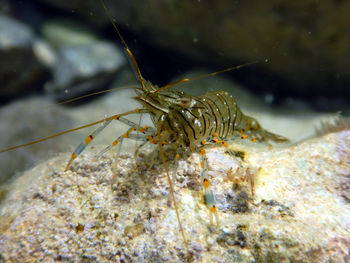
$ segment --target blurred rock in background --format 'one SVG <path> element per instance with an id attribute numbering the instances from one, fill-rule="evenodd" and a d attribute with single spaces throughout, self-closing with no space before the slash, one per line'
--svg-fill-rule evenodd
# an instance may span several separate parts
<path id="1" fill-rule="evenodd" d="M 48 72 L 35 55 L 33 48 L 35 44 L 35 35 L 30 27 L 6 15 L 0 13 L 0 80 L 1 84 L 0 89 L 0 102 L 20 94 L 27 94 L 36 89 L 43 84 L 44 80 L 48 78 Z"/>
<path id="2" fill-rule="evenodd" d="M 350 94 L 349 84 L 350 80 L 349 70 L 350 66 L 350 35 L 348 31 L 350 24 L 350 2 L 329 0 L 321 1 L 310 0 L 295 2 L 277 0 L 265 1 L 238 1 L 222 0 L 213 2 L 209 1 L 163 1 L 159 0 L 137 1 L 106 1 L 106 5 L 118 23 L 138 34 L 151 43 L 178 51 L 193 59 L 209 64 L 213 67 L 218 69 L 240 63 L 255 61 L 268 61 L 257 66 L 254 70 L 254 78 L 247 82 L 252 83 L 259 92 L 270 92 L 313 97 L 324 96 L 329 97 Z M 83 14 L 86 19 L 100 25 L 105 25 L 110 23 L 102 8 L 96 5 L 96 1 L 76 0 L 72 1 L 44 0 L 42 1 L 71 12 Z M 253 78 L 252 74 L 247 73 L 247 78 Z"/>

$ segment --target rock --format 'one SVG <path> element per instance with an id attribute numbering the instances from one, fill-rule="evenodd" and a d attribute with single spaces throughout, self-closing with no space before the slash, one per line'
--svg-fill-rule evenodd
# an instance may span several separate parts
<path id="1" fill-rule="evenodd" d="M 3 107 L 0 112 L 0 121 L 1 119 L 0 132 L 1 136 L 0 141 L 0 147 L 1 149 L 25 143 L 51 135 L 56 132 L 71 128 L 74 124 L 73 118 L 69 115 L 67 111 L 60 107 L 54 105 L 44 98 L 31 98 L 33 99 L 20 100 Z M 3 183 L 17 172 L 22 171 L 49 157 L 53 157 L 56 153 L 64 150 L 75 137 L 74 136 L 62 138 L 60 141 L 52 140 L 17 150 L 0 154 L 0 166 L 2 167 L 0 175 L 0 183 Z"/>
<path id="2" fill-rule="evenodd" d="M 83 24 L 78 22 L 74 20 L 62 19 L 52 19 L 47 21 L 43 24 L 41 29 L 43 37 L 54 47 L 57 49 L 68 45 L 69 46 L 89 44 L 93 42 L 99 40 L 95 34 L 92 29 Z"/>
<path id="3" fill-rule="evenodd" d="M 317 2 L 310 0 L 298 3 L 275 1 L 253 1 L 248 4 L 223 0 L 214 3 L 203 1 L 182 2 L 170 1 L 149 0 L 150 1 L 106 1 L 106 5 L 118 23 L 136 32 L 156 45 L 181 51 L 189 56 L 212 64 L 216 68 L 231 66 L 238 62 L 263 61 L 268 58 L 268 63 L 261 63 L 254 70 L 254 84 L 262 91 L 276 93 L 285 92 L 291 94 L 307 95 L 312 98 L 319 96 L 328 97 L 344 94 L 350 95 L 349 85 L 350 79 L 347 73 L 349 66 L 348 56 L 350 49 L 350 39 L 346 29 L 350 26 L 347 18 L 350 8 L 350 3 L 346 1 L 327 1 Z M 56 0 L 44 0 L 46 2 L 69 11 L 73 10 L 84 15 L 89 20 L 99 24 L 109 24 L 108 18 L 98 2 L 74 1 L 64 2 Z"/>
<path id="4" fill-rule="evenodd" d="M 33 47 L 35 42 L 35 37 L 31 29 L 26 25 L 7 16 L 0 14 L 0 69 L 1 83 L 0 92 L 1 100 L 7 99 L 14 95 L 22 95 L 31 92 L 31 89 L 37 89 L 37 86 L 44 82 L 47 73 L 44 67 L 36 57 L 33 51 Z"/>
<path id="5" fill-rule="evenodd" d="M 46 91 L 50 94 L 55 94 L 56 98 L 61 99 L 68 99 L 94 91 L 99 88 L 103 87 L 113 79 L 116 72 L 125 64 L 125 60 L 124 56 L 118 48 L 112 43 L 106 41 L 98 40 L 94 33 L 79 23 L 67 20 L 61 21 L 52 20 L 43 25 L 43 33 L 48 42 L 58 51 L 56 62 L 52 65 L 53 75 L 53 80 L 45 85 Z"/>
<path id="6" fill-rule="evenodd" d="M 1 28 L 0 43 L 0 47 L 4 49 L 9 49 L 17 47 L 30 47 L 33 41 L 34 37 L 33 33 L 30 28 L 25 25 L 20 23 L 21 22 L 16 21 L 9 17 L 5 16 L 0 16 L 1 22 Z"/>
<path id="7" fill-rule="evenodd" d="M 101 41 L 84 45 L 70 46 L 64 46 L 61 50 L 58 62 L 54 67 L 53 76 L 53 81 L 46 85 L 46 89 L 50 94 L 54 93 L 58 93 L 58 98 L 73 98 L 83 94 L 86 94 L 102 86 L 103 87 L 113 79 L 116 72 L 124 63 L 124 58 L 115 46 L 107 42 L 101 42 Z"/>
<path id="8" fill-rule="evenodd" d="M 200 188 L 200 168 L 198 155 L 194 154 L 180 161 L 178 172 L 174 183 L 181 219 L 188 241 L 192 262 L 327 262 L 331 259 L 336 262 L 348 262 L 350 245 L 350 203 L 342 194 L 342 185 L 350 181 L 350 132 L 347 130 L 312 139 L 293 146 L 269 148 L 250 143 L 240 143 L 230 146 L 233 151 L 238 147 L 246 153 L 244 158 L 230 158 L 221 147 L 207 150 L 209 165 L 209 174 L 219 210 L 220 227 L 209 227 L 208 210 L 201 200 L 203 194 L 189 186 Z M 78 261 L 87 260 L 103 262 L 110 261 L 139 262 L 186 262 L 186 254 L 169 193 L 169 186 L 160 160 L 150 163 L 154 153 L 151 148 L 146 148 L 136 161 L 132 155 L 124 154 L 118 157 L 110 152 L 98 160 L 94 160 L 94 153 L 100 150 L 91 148 L 75 161 L 69 171 L 63 173 L 68 153 L 49 160 L 26 172 L 9 186 L 0 208 L 0 254 L 3 261 Z M 237 167 L 256 169 L 255 180 L 255 196 L 251 196 L 249 186 L 240 181 L 238 190 L 233 189 Z M 247 209 L 231 210 L 241 198 L 246 200 Z M 171 170 L 173 163 L 168 161 Z"/>

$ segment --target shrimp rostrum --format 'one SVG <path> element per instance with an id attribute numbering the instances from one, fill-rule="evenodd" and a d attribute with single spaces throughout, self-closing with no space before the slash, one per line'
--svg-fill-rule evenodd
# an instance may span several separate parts
<path id="1" fill-rule="evenodd" d="M 199 96 L 193 96 L 183 92 L 170 90 L 171 87 L 181 83 L 204 77 L 210 76 L 242 67 L 248 64 L 230 68 L 224 70 L 190 79 L 183 79 L 161 87 L 152 84 L 144 79 L 137 64 L 136 60 L 118 29 L 102 0 L 101 1 L 125 48 L 136 71 L 140 86 L 135 89 L 136 95 L 134 99 L 140 103 L 143 107 L 123 113 L 114 115 L 101 120 L 26 144 L 13 147 L 0 151 L 2 152 L 29 145 L 59 136 L 66 133 L 102 123 L 99 127 L 84 139 L 72 154 L 64 170 L 69 170 L 72 163 L 84 150 L 89 143 L 105 128 L 114 120 L 118 120 L 131 127 L 102 151 L 99 156 L 114 146 L 120 145 L 125 138 L 133 139 L 142 142 L 140 147 L 146 143 L 158 144 L 159 153 L 165 169 L 176 214 L 181 234 L 189 256 L 188 246 L 179 215 L 173 187 L 164 153 L 164 148 L 171 149 L 175 154 L 174 176 L 176 174 L 178 160 L 181 156 L 189 152 L 199 152 L 201 163 L 201 181 L 205 203 L 209 211 L 211 225 L 215 217 L 216 224 L 219 224 L 214 195 L 211 189 L 208 174 L 208 163 L 205 151 L 205 146 L 217 144 L 227 147 L 227 142 L 233 138 L 249 139 L 253 142 L 260 141 L 274 141 L 279 142 L 288 141 L 285 137 L 274 134 L 262 128 L 255 119 L 242 113 L 233 96 L 223 91 L 209 92 Z M 146 114 L 150 115 L 154 127 L 142 126 L 131 121 L 124 117 L 131 114 Z M 228 148 L 227 153 L 234 155 Z"/>

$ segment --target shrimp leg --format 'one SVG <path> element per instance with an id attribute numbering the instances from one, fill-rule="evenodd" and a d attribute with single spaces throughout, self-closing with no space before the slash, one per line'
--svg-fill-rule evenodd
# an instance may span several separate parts
<path id="1" fill-rule="evenodd" d="M 200 149 L 201 165 L 202 169 L 201 174 L 201 178 L 203 186 L 204 199 L 205 203 L 208 208 L 210 212 L 210 225 L 213 225 L 213 214 L 215 217 L 217 226 L 219 226 L 219 219 L 216 208 L 215 203 L 215 198 L 211 188 L 210 185 L 208 174 L 208 161 L 204 149 Z"/>
<path id="2" fill-rule="evenodd" d="M 125 115 L 134 114 L 138 114 L 146 112 L 144 109 L 138 109 L 117 115 L 108 118 L 103 121 L 102 125 L 95 130 L 82 141 L 74 151 L 71 156 L 66 166 L 65 170 L 66 172 L 69 168 L 74 159 L 76 159 L 85 149 L 88 144 L 105 128 L 113 121 L 111 120 L 121 120 L 123 123 L 126 119 L 121 116 Z"/>

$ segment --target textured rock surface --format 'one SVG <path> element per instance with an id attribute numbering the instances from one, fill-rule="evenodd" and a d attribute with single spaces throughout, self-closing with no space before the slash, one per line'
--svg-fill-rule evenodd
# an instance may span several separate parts
<path id="1" fill-rule="evenodd" d="M 246 152 L 244 160 L 227 157 L 222 148 L 208 149 L 209 172 L 220 212 L 220 227 L 209 227 L 207 210 L 201 200 L 198 155 L 193 155 L 180 162 L 178 173 L 174 182 L 180 213 L 187 237 L 193 262 L 348 262 L 350 250 L 350 203 L 347 197 L 349 188 L 343 187 L 350 184 L 350 131 L 345 131 L 305 141 L 299 145 L 270 149 L 262 145 L 247 143 L 231 145 L 232 149 Z M 157 158 L 151 166 L 152 149 L 148 148 L 135 160 L 125 153 L 118 159 L 111 153 L 98 160 L 93 159 L 95 149 L 90 149 L 74 163 L 70 171 L 63 172 L 69 153 L 50 160 L 25 173 L 7 188 L 7 194 L 1 205 L 0 252 L 3 259 L 18 262 L 62 260 L 67 261 L 78 261 L 87 260 L 103 262 L 111 261 L 136 262 L 185 262 L 185 252 L 169 194 L 168 184 L 161 164 Z M 255 196 L 249 196 L 250 188 L 236 177 L 243 174 L 248 168 L 255 171 Z M 234 173 L 240 166 L 243 173 Z"/>
<path id="2" fill-rule="evenodd" d="M 265 83 L 260 88 L 269 91 L 279 88 L 288 89 L 287 85 L 279 86 L 272 83 L 279 78 L 286 79 L 295 93 L 312 95 L 342 93 L 350 94 L 345 83 L 349 83 L 350 79 L 347 73 L 349 66 L 350 40 L 347 30 L 350 25 L 348 17 L 350 6 L 349 1 L 335 1 L 331 0 L 319 1 L 310 0 L 297 2 L 274 0 L 262 2 L 258 0 L 247 3 L 240 1 L 221 0 L 216 2 L 200 1 L 173 1 L 151 0 L 141 1 L 106 1 L 107 5 L 118 22 L 123 24 L 156 43 L 185 52 L 191 56 L 223 65 L 232 65 L 234 60 L 243 62 L 269 59 L 269 64 L 262 65 L 264 73 L 276 75 L 270 84 Z M 57 0 L 44 0 L 48 3 L 84 14 L 86 18 L 97 23 L 109 23 L 106 15 L 98 2 L 78 0 L 65 2 Z"/>

